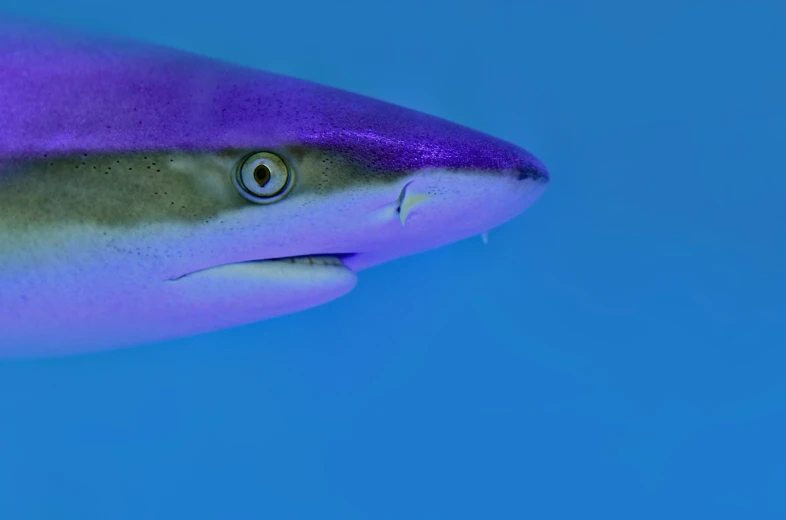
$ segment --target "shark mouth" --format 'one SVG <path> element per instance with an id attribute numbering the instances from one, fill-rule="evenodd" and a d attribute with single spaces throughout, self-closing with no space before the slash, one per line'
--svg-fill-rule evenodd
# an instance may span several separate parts
<path id="1" fill-rule="evenodd" d="M 208 267 L 169 278 L 169 281 L 175 281 L 180 280 L 189 276 L 235 265 L 244 265 L 265 264 L 286 266 L 291 265 L 300 267 L 307 266 L 313 266 L 314 268 L 329 267 L 336 267 L 344 269 L 350 269 L 344 264 L 344 260 L 356 256 L 356 253 L 340 253 L 338 254 L 325 254 L 305 255 L 251 260 L 245 261 L 235 262 Z"/>
<path id="2" fill-rule="evenodd" d="M 288 257 L 274 258 L 260 260 L 256 260 L 256 262 L 281 262 L 294 264 L 311 265 L 320 265 L 346 267 L 344 263 L 344 259 L 354 256 L 356 254 L 334 254 L 330 255 L 326 254 L 314 255 L 308 255 Z"/>

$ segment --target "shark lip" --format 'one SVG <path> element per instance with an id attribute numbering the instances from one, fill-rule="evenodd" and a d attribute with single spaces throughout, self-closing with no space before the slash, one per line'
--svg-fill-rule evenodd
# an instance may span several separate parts
<path id="1" fill-rule="evenodd" d="M 223 267 L 240 264 L 258 264 L 262 263 L 293 264 L 301 266 L 314 266 L 314 268 L 327 267 L 339 267 L 345 269 L 349 269 L 344 263 L 344 259 L 356 256 L 357 253 L 335 253 L 333 254 L 315 254 L 268 258 L 247 260 L 216 265 L 193 271 L 177 276 L 170 278 L 169 281 L 176 281 L 187 277 L 191 275 L 204 272 Z"/>

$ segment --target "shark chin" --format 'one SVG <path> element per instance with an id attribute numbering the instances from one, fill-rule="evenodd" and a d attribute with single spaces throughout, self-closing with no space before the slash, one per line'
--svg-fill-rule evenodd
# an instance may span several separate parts
<path id="1" fill-rule="evenodd" d="M 58 357 L 155 343 L 244 325 L 304 310 L 325 304 L 350 292 L 357 285 L 357 275 L 336 256 L 317 255 L 226 264 L 193 272 L 175 279 L 136 285 L 120 281 L 110 290 L 103 290 L 101 319 L 95 316 L 95 302 L 91 299 L 90 281 L 81 294 L 53 289 L 46 303 L 23 313 L 16 321 L 12 330 L 2 338 L 2 358 Z M 106 280 L 95 279 L 92 283 L 104 285 Z M 265 343 L 264 337 L 259 337 L 260 345 Z M 59 334 L 64 330 L 70 331 L 67 335 Z"/>

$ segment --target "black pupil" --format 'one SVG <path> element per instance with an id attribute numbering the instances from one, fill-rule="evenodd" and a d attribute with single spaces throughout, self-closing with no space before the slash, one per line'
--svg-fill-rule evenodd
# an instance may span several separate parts
<path id="1" fill-rule="evenodd" d="M 254 173 L 254 178 L 260 187 L 264 187 L 271 179 L 271 172 L 268 166 L 261 164 L 255 168 Z"/>

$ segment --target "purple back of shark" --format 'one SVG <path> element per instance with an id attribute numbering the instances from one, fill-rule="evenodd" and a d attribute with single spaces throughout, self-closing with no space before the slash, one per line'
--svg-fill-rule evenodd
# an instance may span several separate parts
<path id="1" fill-rule="evenodd" d="M 337 89 L 151 45 L 74 34 L 44 26 L 0 20 L 0 158 L 20 158 L 88 152 L 127 152 L 145 150 L 218 150 L 230 148 L 261 148 L 294 145 L 318 147 L 340 152 L 374 170 L 389 172 L 411 171 L 422 168 L 472 168 L 494 170 L 524 169 L 547 175 L 544 166 L 528 152 L 503 141 L 435 117 Z"/>

